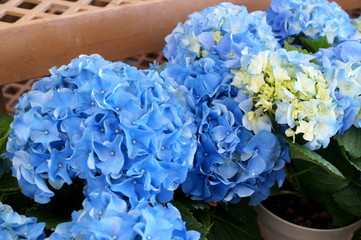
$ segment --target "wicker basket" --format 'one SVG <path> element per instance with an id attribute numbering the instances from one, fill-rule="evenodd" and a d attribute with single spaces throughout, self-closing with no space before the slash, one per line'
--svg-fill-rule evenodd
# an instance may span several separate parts
<path id="1" fill-rule="evenodd" d="M 48 74 L 48 69 L 55 65 L 59 66 L 67 63 L 75 57 L 81 54 L 87 54 L 98 53 L 110 60 L 117 60 L 129 57 L 161 50 L 164 45 L 164 37 L 169 34 L 179 21 L 184 21 L 188 14 L 219 3 L 225 0 L 0 0 L 0 86 L 25 80 L 40 77 Z M 227 0 L 239 5 L 246 5 L 249 11 L 264 10 L 269 6 L 270 0 Z M 361 0 L 339 0 L 338 3 L 345 9 L 352 9 L 361 7 Z M 14 92 L 14 86 L 5 89 L 9 96 L 19 97 Z M 4 104 L 0 102 L 0 111 L 5 111 Z M 7 112 L 11 108 L 12 104 L 7 106 Z"/>
<path id="2" fill-rule="evenodd" d="M 0 7 L 0 40 L 1 44 L 0 73 L 0 85 L 7 83 L 46 75 L 50 66 L 65 64 L 79 54 L 99 53 L 109 60 L 113 60 L 160 50 L 164 44 L 164 37 L 169 34 L 178 22 L 184 20 L 189 13 L 200 10 L 208 5 L 213 5 L 223 0 L 115 0 L 12 0 L 6 1 L 2 0 Z M 249 1 L 233 0 L 232 2 L 249 6 L 250 10 L 263 9 L 269 4 L 268 0 L 257 1 L 257 6 Z"/>

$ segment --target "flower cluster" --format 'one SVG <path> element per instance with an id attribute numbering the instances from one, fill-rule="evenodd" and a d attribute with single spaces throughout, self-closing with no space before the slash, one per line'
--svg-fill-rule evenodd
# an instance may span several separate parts
<path id="1" fill-rule="evenodd" d="M 23 215 L 19 215 L 18 213 L 13 211 L 13 209 L 8 205 L 0 203 L 0 238 L 3 240 L 26 239 L 29 240 L 43 240 L 45 237 L 44 231 L 45 223 L 37 223 L 36 218 L 32 217 L 27 217 Z"/>
<path id="2" fill-rule="evenodd" d="M 170 35 L 166 37 L 166 45 L 163 52 L 168 61 L 174 63 L 182 63 L 189 62 L 209 56 L 216 56 L 229 68 L 238 65 L 241 56 L 250 53 L 256 53 L 265 49 L 274 49 L 279 47 L 277 41 L 273 36 L 271 27 L 266 24 L 266 13 L 261 11 L 249 13 L 245 6 L 237 6 L 230 3 L 222 3 L 216 6 L 205 8 L 204 10 L 189 15 L 188 20 L 183 23 L 179 23 Z"/>
<path id="3" fill-rule="evenodd" d="M 225 95 L 229 95 L 230 85 L 233 75 L 228 68 L 224 67 L 219 59 L 213 56 L 207 56 L 196 61 L 184 64 L 172 63 L 167 63 L 160 73 L 162 77 L 177 82 L 178 86 L 183 86 L 187 88 L 190 94 L 185 94 L 188 98 L 186 96 L 188 106 L 194 113 L 203 102 L 205 102 L 220 98 Z"/>
<path id="4" fill-rule="evenodd" d="M 275 116 L 275 120 L 278 124 L 287 126 L 285 132 L 287 136 L 303 135 L 303 139 L 307 141 L 306 146 L 311 149 L 316 149 L 327 146 L 331 137 L 341 128 L 341 124 L 338 118 L 340 114 L 337 110 L 337 104 L 331 95 L 330 84 L 322 73 L 320 67 L 310 62 L 313 56 L 292 51 L 288 53 L 284 48 L 273 52 L 269 51 L 265 51 L 253 56 L 245 57 L 242 60 L 242 67 L 234 71 L 235 75 L 232 84 L 239 88 L 239 95 L 236 99 L 240 102 L 240 106 L 245 113 L 243 119 L 243 123 L 247 129 L 257 132 L 261 130 L 271 131 L 272 125 L 272 120 L 270 116 Z"/>
<path id="5" fill-rule="evenodd" d="M 187 231 L 176 202 L 170 203 L 174 196 L 185 194 L 195 201 L 237 203 L 247 197 L 249 205 L 256 205 L 269 197 L 275 183 L 280 188 L 286 178 L 285 165 L 291 162 L 289 149 L 295 146 L 312 162 L 311 150 L 326 148 L 335 134 L 342 134 L 352 126 L 361 127 L 361 39 L 355 34 L 361 19 L 351 21 L 346 13 L 336 3 L 325 0 L 273 0 L 269 10 L 249 13 L 246 7 L 225 3 L 191 14 L 184 23 L 180 23 L 166 39 L 164 54 L 169 62 L 148 70 L 140 70 L 121 62 L 110 62 L 95 54 L 90 56 L 82 55 L 67 65 L 49 70 L 51 75 L 36 82 L 31 90 L 19 99 L 7 144 L 7 156 L 11 159 L 12 171 L 23 193 L 39 203 L 49 203 L 56 191 L 78 179 L 84 183 L 83 209 L 72 212 L 72 221 L 59 224 L 48 240 L 85 239 L 166 239 L 198 240 L 201 236 L 197 231 Z M 44 224 L 17 214 L 9 206 L 0 204 L 0 239 L 24 238 L 31 240 L 44 240 Z M 280 41 L 289 40 L 291 44 L 302 44 L 303 39 L 317 39 L 324 37 L 334 46 L 314 53 L 291 45 L 281 48 Z M 342 173 L 328 161 L 319 156 L 317 163 L 342 178 Z M 308 148 L 295 144 L 288 144 L 282 135 L 289 137 Z M 197 216 L 187 215 L 192 222 Z M 361 158 L 353 156 L 349 160 Z"/>
<path id="6" fill-rule="evenodd" d="M 151 204 L 147 201 L 140 201 L 135 206 L 129 207 L 126 201 L 123 200 L 113 193 L 105 191 L 101 192 L 93 192 L 87 197 L 83 203 L 84 209 L 73 213 L 72 215 L 73 221 L 59 224 L 49 239 L 53 240 L 78 239 L 122 239 L 126 240 L 141 239 L 181 239 L 194 240 L 199 239 L 199 234 L 194 231 L 185 231 L 185 224 L 182 220 L 178 209 L 169 203 L 165 206 L 158 203 Z"/>
<path id="7" fill-rule="evenodd" d="M 347 40 L 342 42 L 338 44 L 334 47 L 327 48 L 325 49 L 320 49 L 317 53 L 316 51 L 315 55 L 317 58 L 318 62 L 322 62 L 324 57 L 325 58 L 329 59 L 332 61 L 336 60 L 341 61 L 345 63 L 350 62 L 358 63 L 361 62 L 361 39 L 359 40 Z"/>
<path id="8" fill-rule="evenodd" d="M 184 86 L 190 91 L 186 96 L 188 106 L 194 114 L 197 129 L 196 134 L 198 145 L 194 160 L 193 168 L 189 171 L 186 181 L 182 184 L 182 190 L 196 200 L 203 200 L 209 202 L 236 202 L 245 197 L 250 197 L 250 204 L 255 205 L 268 197 L 270 193 L 270 188 L 276 182 L 281 186 L 285 176 L 283 169 L 284 164 L 289 161 L 287 146 L 283 141 L 271 132 L 264 131 L 257 133 L 247 130 L 242 123 L 243 112 L 238 108 L 234 99 L 237 94 L 236 89 L 230 85 L 233 75 L 230 70 L 239 65 L 242 56 L 253 53 L 257 53 L 264 49 L 277 49 L 279 46 L 265 20 L 265 12 L 248 13 L 245 7 L 241 7 L 228 3 L 223 3 L 217 6 L 207 8 L 201 12 L 192 14 L 184 24 L 180 23 L 168 37 L 164 52 L 169 61 L 161 72 L 161 77 L 177 82 L 180 86 Z M 268 145 L 266 150 L 259 139 L 267 139 Z"/>
<path id="9" fill-rule="evenodd" d="M 194 136 L 193 115 L 187 109 L 186 102 L 178 86 L 169 81 L 164 81 L 156 71 L 142 71 L 120 62 L 109 62 L 98 55 L 84 56 L 75 59 L 68 65 L 51 69 L 51 77 L 46 77 L 35 83 L 31 91 L 22 96 L 17 107 L 7 146 L 8 154 L 12 158 L 13 172 L 22 188 L 23 193 L 41 203 L 47 203 L 54 194 L 51 188 L 60 189 L 64 183 L 71 184 L 73 178 L 86 179 L 85 195 L 89 195 L 96 190 L 110 190 L 120 199 L 124 198 L 131 203 L 146 202 L 153 205 L 156 201 L 167 202 L 172 199 L 174 190 L 186 179 L 188 170 L 192 165 L 196 145 Z M 138 210 L 141 214 L 152 215 L 155 211 Z"/>
<path id="10" fill-rule="evenodd" d="M 119 62 L 113 63 L 106 61 L 98 55 L 82 56 L 72 61 L 70 65 L 53 70 L 51 77 L 45 78 L 34 84 L 33 90 L 23 96 L 16 108 L 17 112 L 9 135 L 8 150 L 13 160 L 14 173 L 23 189 L 24 194 L 40 202 L 47 202 L 54 193 L 47 187 L 47 183 L 58 189 L 64 182 L 70 185 L 74 177 L 89 179 L 97 175 L 105 175 L 112 183 L 113 189 L 123 194 L 121 190 L 122 186 L 136 181 L 142 184 L 146 195 L 136 196 L 132 193 L 126 197 L 139 199 L 164 194 L 169 195 L 169 191 L 175 190 L 184 180 L 192 160 L 195 144 L 192 134 L 192 116 L 186 108 L 185 102 L 179 90 L 170 83 L 165 83 L 155 71 L 141 71 Z M 166 202 L 172 197 L 166 196 Z"/>
<path id="11" fill-rule="evenodd" d="M 361 127 L 361 115 L 360 111 L 361 103 L 361 42 L 352 40 L 345 41 L 333 48 L 326 49 L 322 49 L 315 54 L 319 62 L 322 66 L 325 78 L 330 82 L 331 93 L 341 110 L 341 114 L 339 117 L 342 122 L 342 126 L 338 133 L 342 134 L 353 125 L 357 127 Z"/>
<path id="12" fill-rule="evenodd" d="M 312 0 L 308 1 L 298 0 L 273 0 L 267 14 L 267 23 L 271 26 L 276 36 L 282 41 L 291 36 L 299 35 L 314 39 L 320 38 L 325 36 L 330 44 L 336 43 L 350 38 L 355 32 L 355 28 L 351 24 L 348 14 L 335 2 L 330 2 L 326 0 Z"/>

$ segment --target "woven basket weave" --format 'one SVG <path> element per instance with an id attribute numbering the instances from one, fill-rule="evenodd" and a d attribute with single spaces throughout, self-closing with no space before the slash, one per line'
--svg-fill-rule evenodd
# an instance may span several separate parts
<path id="1" fill-rule="evenodd" d="M 80 54 L 87 54 L 98 53 L 110 60 L 122 60 L 139 68 L 145 68 L 155 60 L 159 62 L 163 61 L 163 55 L 159 52 L 164 46 L 164 37 L 171 32 L 178 22 L 185 20 L 188 14 L 219 3 L 225 0 L 0 0 L 0 86 L 4 99 L 0 99 L 0 111 L 13 112 L 13 107 L 20 95 L 25 91 L 29 90 L 32 84 L 37 78 L 48 75 L 48 69 L 53 66 L 61 66 Z M 249 11 L 264 10 L 269 6 L 270 0 L 227 0 L 236 4 L 247 6 Z M 337 2 L 345 9 L 349 10 L 350 16 L 355 17 L 360 15 L 361 0 L 338 0 Z"/>

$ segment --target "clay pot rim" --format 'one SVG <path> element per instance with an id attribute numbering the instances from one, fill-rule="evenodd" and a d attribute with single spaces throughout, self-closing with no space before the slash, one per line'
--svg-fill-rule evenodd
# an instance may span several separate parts
<path id="1" fill-rule="evenodd" d="M 286 224 L 300 229 L 309 230 L 316 232 L 320 232 L 321 233 L 325 232 L 329 233 L 343 231 L 341 230 L 351 229 L 359 225 L 360 228 L 361 226 L 361 219 L 353 223 L 346 226 L 332 229 L 322 229 L 306 227 L 292 223 L 288 221 L 281 218 L 273 213 L 264 206 L 261 204 L 258 205 L 254 207 L 257 213 L 259 211 L 256 209 L 260 209 L 284 224 Z"/>

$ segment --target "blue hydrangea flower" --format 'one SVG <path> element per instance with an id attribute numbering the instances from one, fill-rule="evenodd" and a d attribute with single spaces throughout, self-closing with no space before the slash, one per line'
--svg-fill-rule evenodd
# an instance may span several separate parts
<path id="1" fill-rule="evenodd" d="M 222 201 L 229 202 L 237 202 L 243 197 L 251 197 L 254 205 L 265 199 L 257 196 L 261 192 L 266 195 L 264 188 L 273 186 L 276 181 L 283 182 L 285 174 L 275 174 L 274 171 L 283 171 L 283 165 L 290 159 L 280 157 L 281 149 L 287 148 L 286 144 L 281 145 L 278 138 L 272 133 L 264 132 L 257 135 L 245 128 L 242 123 L 243 113 L 234 99 L 238 92 L 236 88 L 230 84 L 234 75 L 221 64 L 221 60 L 213 56 L 209 56 L 185 64 L 175 63 L 167 63 L 161 73 L 162 78 L 176 81 L 182 90 L 185 86 L 188 90 L 185 95 L 189 107 L 195 115 L 195 122 L 197 126 L 196 136 L 198 141 L 193 167 L 188 173 L 186 181 L 182 185 L 182 190 L 194 199 L 212 202 Z M 261 135 L 275 144 L 270 147 L 272 154 L 259 155 L 257 150 L 263 146 L 248 148 L 244 146 L 251 144 L 257 145 Z M 277 176 L 272 178 L 268 175 Z"/>
<path id="2" fill-rule="evenodd" d="M 164 78 L 177 82 L 178 85 L 186 87 L 189 91 L 187 94 L 192 96 L 193 102 L 188 99 L 188 106 L 194 110 L 196 106 L 201 105 L 203 102 L 212 100 L 226 94 L 230 89 L 230 83 L 233 77 L 233 75 L 228 68 L 222 66 L 222 61 L 213 56 L 208 56 L 195 61 L 184 64 L 172 63 L 166 63 L 166 66 L 160 74 Z"/>
<path id="3" fill-rule="evenodd" d="M 278 159 L 281 148 L 288 148 L 285 144 L 281 146 L 277 137 L 271 133 L 264 133 L 275 140 L 273 161 L 270 156 L 264 157 L 267 167 L 262 166 L 253 168 L 254 162 L 261 161 L 261 157 L 256 157 L 256 149 L 249 150 L 246 154 L 242 147 L 253 138 L 254 133 L 245 129 L 242 123 L 243 114 L 234 99 L 237 94 L 236 89 L 230 85 L 233 75 L 231 69 L 241 65 L 241 57 L 248 54 L 257 53 L 265 49 L 277 49 L 279 46 L 271 31 L 270 26 L 267 25 L 264 12 L 258 12 L 248 13 L 246 8 L 227 3 L 218 5 L 190 15 L 187 21 L 178 25 L 166 39 L 167 44 L 164 49 L 164 55 L 169 61 L 161 72 L 162 78 L 174 80 L 182 87 L 186 87 L 188 91 L 185 96 L 189 107 L 195 115 L 195 121 L 197 125 L 197 133 L 198 145 L 193 167 L 188 173 L 187 179 L 182 185 L 183 191 L 194 199 L 209 201 L 219 201 L 236 202 L 242 197 L 257 195 L 261 186 L 272 186 L 278 179 L 280 184 L 286 175 L 276 174 L 277 178 L 266 178 L 275 171 L 274 159 Z M 260 197 L 256 197 L 253 204 L 264 199 Z M 262 181 L 270 181 L 263 185 Z M 251 177 L 250 171 L 255 171 Z M 279 162 L 290 161 L 284 159 Z M 283 171 L 282 167 L 276 170 Z M 263 174 L 262 180 L 258 179 Z"/>
<path id="4" fill-rule="evenodd" d="M 357 127 L 361 127 L 361 115 L 360 111 L 361 105 L 361 60 L 360 56 L 361 52 L 361 42 L 353 41 L 345 41 L 334 48 L 322 49 L 316 54 L 318 60 L 322 67 L 326 78 L 331 82 L 330 86 L 332 95 L 338 105 L 339 118 L 342 122 L 342 126 L 339 130 L 339 134 L 343 134 L 347 129 L 353 125 Z"/>
<path id="5" fill-rule="evenodd" d="M 271 28 L 266 23 L 266 17 L 265 12 L 257 11 L 259 12 L 248 13 L 245 6 L 239 6 L 228 3 L 222 3 L 213 7 L 208 7 L 201 11 L 189 15 L 188 20 L 183 23 L 179 23 L 172 33 L 166 37 L 166 45 L 163 51 L 165 56 L 169 62 L 176 63 L 182 63 L 191 62 L 205 57 L 214 55 L 221 60 L 222 64 L 230 68 L 239 65 L 239 60 L 242 55 L 250 53 L 256 53 L 265 49 L 274 49 L 279 47 L 277 41 L 273 36 Z"/>
<path id="6" fill-rule="evenodd" d="M 345 63 L 349 62 L 353 62 L 357 63 L 361 62 L 361 39 L 359 40 L 349 40 L 343 41 L 338 44 L 334 47 L 329 48 L 325 49 L 321 49 L 314 55 L 316 56 L 318 61 L 322 63 L 322 58 L 327 58 L 333 60 L 337 60 L 341 61 Z"/>
<path id="7" fill-rule="evenodd" d="M 55 232 L 50 236 L 50 240 L 80 239 L 121 239 L 125 240 L 142 239 L 146 239 L 163 240 L 168 239 L 191 240 L 195 240 L 200 238 L 200 234 L 195 231 L 187 231 L 178 210 L 173 205 L 169 203 L 165 206 L 157 203 L 152 204 L 147 201 L 143 201 L 139 202 L 135 205 L 131 205 L 111 192 L 104 191 L 102 192 L 92 192 L 83 203 L 84 209 L 82 210 L 73 212 L 72 217 L 72 222 L 61 223 L 56 227 Z"/>
<path id="8" fill-rule="evenodd" d="M 107 175 L 118 193 L 123 196 L 126 191 L 119 186 L 141 179 L 144 195 L 136 196 L 135 192 L 127 191 L 127 197 L 141 199 L 158 194 L 167 193 L 163 200 L 168 202 L 172 197 L 171 193 L 185 180 L 188 169 L 192 164 L 195 147 L 193 116 L 187 108 L 186 101 L 177 85 L 169 80 L 164 81 L 155 70 L 143 71 L 119 62 L 110 62 L 97 55 L 76 57 L 69 65 L 51 69 L 51 77 L 46 77 L 35 83 L 32 90 L 21 97 L 11 128 L 7 149 L 13 164 L 13 173 L 17 178 L 25 196 L 34 197 L 36 202 L 47 203 L 54 194 L 51 188 L 60 188 L 64 183 L 71 184 L 73 178 L 78 177 L 90 180 L 92 176 Z"/>
<path id="9" fill-rule="evenodd" d="M 330 79 L 325 77 L 322 67 L 311 62 L 314 56 L 293 51 L 288 52 L 282 48 L 275 51 L 263 51 L 256 55 L 249 55 L 242 58 L 242 67 L 238 70 L 234 70 L 235 75 L 232 84 L 239 89 L 239 93 L 236 99 L 239 103 L 239 106 L 245 113 L 242 120 L 245 127 L 250 130 L 258 132 L 262 130 L 271 131 L 273 122 L 286 127 L 285 132 L 286 136 L 295 138 L 296 135 L 302 136 L 306 142 L 305 146 L 312 150 L 327 147 L 331 137 L 337 133 L 343 125 L 340 119 L 341 113 L 338 108 L 338 103 L 332 95 L 332 83 Z"/>
<path id="10" fill-rule="evenodd" d="M 274 33 L 282 42 L 289 36 L 299 35 L 314 39 L 320 38 L 326 36 L 329 43 L 333 44 L 343 40 L 349 39 L 353 35 L 355 34 L 355 28 L 351 23 L 349 15 L 335 2 L 330 2 L 326 0 L 311 0 L 307 1 L 299 0 L 273 0 L 270 7 L 267 12 L 267 22 L 272 28 Z"/>
<path id="11" fill-rule="evenodd" d="M 245 197 L 251 197 L 250 204 L 256 205 L 267 198 L 270 193 L 270 189 L 277 180 L 281 186 L 285 177 L 283 170 L 284 163 L 290 161 L 288 154 L 281 157 L 281 152 L 287 152 L 288 146 L 284 142 L 281 146 L 280 140 L 273 133 L 266 131 L 262 131 L 256 134 L 244 128 L 240 123 L 241 118 L 236 121 L 232 112 L 224 105 L 219 103 L 210 108 L 204 104 L 203 111 L 203 117 L 199 125 L 198 132 L 199 144 L 195 158 L 194 167 L 189 172 L 186 181 L 182 184 L 182 188 L 185 193 L 191 195 L 192 199 L 213 202 L 223 201 L 228 202 L 236 202 Z M 237 104 L 232 104 L 235 109 Z M 266 187 L 269 192 L 264 192 Z M 261 198 L 260 193 L 264 193 Z"/>
<path id="12" fill-rule="evenodd" d="M 19 215 L 18 213 L 13 211 L 13 209 L 8 205 L 0 203 L 0 238 L 6 240 L 20 239 L 33 240 L 43 240 L 45 237 L 44 229 L 45 227 L 45 223 L 37 223 L 36 218 L 32 217 L 27 217 L 23 215 Z"/>

